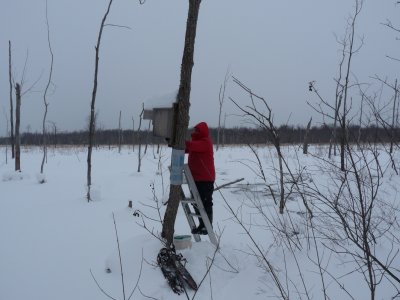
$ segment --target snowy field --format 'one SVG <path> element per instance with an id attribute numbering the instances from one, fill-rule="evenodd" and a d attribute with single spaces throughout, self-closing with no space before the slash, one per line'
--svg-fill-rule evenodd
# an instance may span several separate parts
<path id="1" fill-rule="evenodd" d="M 280 215 L 271 193 L 279 200 L 278 178 L 276 172 L 278 162 L 275 149 L 267 147 L 254 148 L 260 161 L 247 146 L 223 148 L 215 152 L 215 160 L 218 186 L 241 178 L 245 180 L 214 192 L 214 228 L 220 239 L 220 248 L 217 252 L 206 236 L 181 253 L 187 260 L 186 266 L 200 287 L 196 294 L 189 289 L 187 295 L 177 295 L 172 292 L 156 263 L 156 256 L 162 245 L 156 237 L 161 231 L 160 217 L 166 208 L 161 204 L 168 198 L 170 149 L 162 147 L 159 154 L 150 145 L 138 173 L 137 148 L 122 148 L 121 153 L 115 148 L 106 147 L 94 150 L 92 160 L 92 202 L 86 202 L 87 148 L 49 148 L 47 162 L 44 167 L 45 183 L 40 184 L 41 148 L 23 148 L 21 156 L 21 173 L 14 173 L 10 154 L 6 163 L 5 147 L 0 148 L 0 300 L 52 300 L 109 299 L 104 293 L 115 299 L 213 299 L 217 300 L 274 299 L 371 299 L 368 279 L 372 280 L 377 299 L 399 299 L 400 260 L 397 254 L 400 248 L 399 214 L 398 210 L 400 178 L 390 166 L 387 155 L 380 151 L 379 158 L 383 160 L 378 176 L 379 182 L 371 180 L 362 194 L 368 195 L 379 187 L 374 207 L 374 216 L 370 225 L 375 231 L 372 253 L 389 268 L 384 271 L 374 260 L 372 276 L 366 267 L 363 252 L 345 238 L 334 216 L 324 214 L 334 201 L 341 173 L 335 172 L 334 166 L 339 164 L 339 157 L 327 161 L 327 147 L 313 146 L 306 157 L 298 146 L 284 147 L 283 152 L 293 174 L 285 173 L 287 202 L 284 214 Z M 190 234 L 190 229 L 180 207 L 175 228 L 176 234 Z M 305 192 L 305 199 L 313 213 L 315 230 L 310 229 L 307 210 L 299 193 L 300 188 Z M 123 278 L 122 282 L 114 220 L 116 224 L 121 252 Z M 342 189 L 340 195 L 357 198 L 350 190 Z M 291 182 L 296 177 L 309 185 L 295 185 Z M 319 201 L 315 193 L 315 186 L 324 194 Z M 127 207 L 130 200 L 134 207 Z M 330 233 L 332 241 L 326 239 Z M 362 164 L 361 159 L 354 164 Z M 389 270 L 394 277 L 388 275 Z"/>

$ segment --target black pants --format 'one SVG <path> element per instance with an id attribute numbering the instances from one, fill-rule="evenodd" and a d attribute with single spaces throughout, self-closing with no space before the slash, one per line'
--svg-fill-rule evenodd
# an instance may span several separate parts
<path id="1" fill-rule="evenodd" d="M 214 189 L 214 182 L 210 181 L 196 181 L 195 183 L 201 199 L 205 210 L 210 221 L 212 224 L 213 214 L 213 199 L 212 197 Z M 200 225 L 203 224 L 201 217 L 200 219 Z"/>

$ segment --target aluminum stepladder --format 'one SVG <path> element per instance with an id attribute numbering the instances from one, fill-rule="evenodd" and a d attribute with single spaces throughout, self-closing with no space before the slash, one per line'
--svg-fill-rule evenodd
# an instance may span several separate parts
<path id="1" fill-rule="evenodd" d="M 206 228 L 208 233 L 209 238 L 212 244 L 217 247 L 218 246 L 218 242 L 209 219 L 205 210 L 189 167 L 186 163 L 183 167 L 183 173 L 190 192 L 193 198 L 189 197 L 188 199 L 186 196 L 181 200 L 181 204 L 191 229 L 194 229 L 196 226 L 194 219 L 194 217 L 200 218 L 201 217 Z M 193 211 L 191 211 L 189 204 L 196 204 L 200 215 L 197 214 Z M 197 242 L 201 241 L 200 234 L 193 234 L 195 241 Z"/>

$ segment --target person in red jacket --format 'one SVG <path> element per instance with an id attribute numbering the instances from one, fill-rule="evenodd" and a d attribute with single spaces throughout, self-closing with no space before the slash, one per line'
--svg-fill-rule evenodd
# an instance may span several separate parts
<path id="1" fill-rule="evenodd" d="M 194 127 L 194 131 L 191 135 L 192 139 L 190 141 L 186 141 L 186 146 L 185 153 L 188 153 L 188 165 L 192 174 L 201 199 L 206 212 L 209 219 L 212 225 L 213 213 L 213 202 L 212 195 L 214 190 L 215 170 L 213 152 L 213 145 L 209 135 L 209 131 L 208 126 L 205 122 L 201 122 Z M 201 218 L 199 218 L 199 226 L 192 230 L 192 234 L 207 234 L 207 231 Z"/>

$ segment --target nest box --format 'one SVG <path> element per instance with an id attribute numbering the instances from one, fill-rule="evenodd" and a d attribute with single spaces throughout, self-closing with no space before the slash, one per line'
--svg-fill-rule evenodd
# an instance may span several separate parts
<path id="1" fill-rule="evenodd" d="M 171 146 L 175 139 L 175 134 L 176 122 L 177 110 L 178 106 L 177 103 L 173 103 L 173 106 L 168 108 L 154 108 L 150 110 L 144 110 L 143 119 L 148 120 L 152 120 L 153 130 L 153 135 L 159 137 L 165 138 L 169 146 Z"/>

